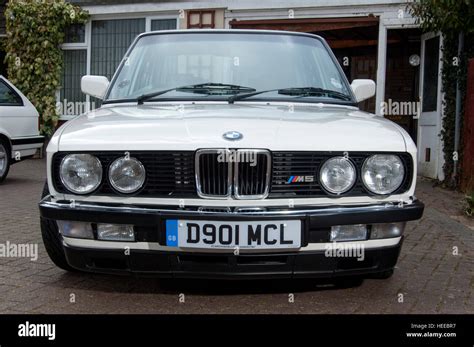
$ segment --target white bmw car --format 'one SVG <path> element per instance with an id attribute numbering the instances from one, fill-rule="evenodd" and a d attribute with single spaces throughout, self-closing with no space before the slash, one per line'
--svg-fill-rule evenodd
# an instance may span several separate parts
<path id="1" fill-rule="evenodd" d="M 44 141 L 44 137 L 39 135 L 39 115 L 37 111 L 30 101 L 11 83 L 4 77 L 0 75 L 0 183 L 6 179 L 11 165 L 25 159 L 32 157 L 38 149 L 42 148 Z"/>
<path id="2" fill-rule="evenodd" d="M 368 80 L 356 80 L 349 84 L 329 47 L 321 37 L 309 34 L 272 31 L 225 30 L 200 30 L 196 31 L 161 31 L 140 35 L 128 51 L 111 82 L 101 76 L 84 76 L 82 82 L 82 91 L 103 100 L 102 106 L 69 122 L 55 133 L 47 149 L 48 179 L 40 206 L 42 232 L 46 248 L 53 262 L 63 269 L 107 273 L 128 273 L 168 277 L 232 278 L 274 278 L 368 276 L 387 278 L 393 273 L 402 244 L 406 222 L 421 218 L 425 206 L 415 197 L 416 169 L 416 147 L 409 135 L 399 126 L 389 120 L 358 110 L 357 103 L 374 95 L 375 83 Z"/>

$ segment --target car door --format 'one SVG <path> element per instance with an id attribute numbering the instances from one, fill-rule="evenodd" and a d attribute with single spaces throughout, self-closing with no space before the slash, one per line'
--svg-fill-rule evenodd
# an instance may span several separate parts
<path id="1" fill-rule="evenodd" d="M 34 136 L 38 136 L 38 113 L 34 107 L 23 94 L 4 78 L 0 76 L 0 128 L 3 128 L 11 138 Z"/>

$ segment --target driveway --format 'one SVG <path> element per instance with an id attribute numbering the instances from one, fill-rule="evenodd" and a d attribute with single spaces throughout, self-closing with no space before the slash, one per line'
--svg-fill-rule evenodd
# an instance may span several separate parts
<path id="1" fill-rule="evenodd" d="M 423 219 L 409 224 L 396 272 L 390 280 L 365 280 L 361 286 L 344 289 L 338 289 L 327 283 L 311 281 L 269 281 L 247 282 L 198 281 L 142 279 L 127 277 L 67 273 L 55 267 L 49 259 L 42 244 L 39 225 L 39 215 L 37 206 L 45 179 L 45 162 L 41 160 L 30 160 L 13 166 L 8 179 L 0 188 L 0 244 L 38 244 L 38 259 L 34 261 L 28 258 L 0 257 L 0 313 L 470 313 L 474 313 L 474 226 L 472 221 L 462 216 L 459 212 L 462 198 L 461 194 L 432 187 L 431 181 L 419 180 L 417 196 L 427 204 Z"/>

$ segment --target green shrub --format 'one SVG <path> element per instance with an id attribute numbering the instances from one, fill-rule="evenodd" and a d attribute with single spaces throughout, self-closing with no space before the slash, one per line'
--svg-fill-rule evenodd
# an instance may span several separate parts
<path id="1" fill-rule="evenodd" d="M 467 215 L 472 217 L 474 213 L 474 192 L 471 192 L 469 196 L 468 194 L 466 197 L 466 201 L 467 205 L 465 209 L 465 211 Z"/>
<path id="2" fill-rule="evenodd" d="M 11 82 L 24 93 L 37 109 L 41 118 L 41 133 L 49 136 L 53 133 L 59 118 L 56 106 L 56 93 L 60 85 L 63 63 L 63 55 L 60 46 L 64 41 L 66 28 L 73 24 L 85 23 L 89 17 L 88 13 L 76 6 L 61 0 L 10 0 L 5 11 L 7 34 L 5 46 L 6 54 L 5 60 L 8 67 L 8 76 Z"/>
<path id="3" fill-rule="evenodd" d="M 409 4 L 410 11 L 415 17 L 423 32 L 441 32 L 443 36 L 443 58 L 442 81 L 444 95 L 442 129 L 440 135 L 443 142 L 443 151 L 445 162 L 444 167 L 445 183 L 449 186 L 457 187 L 460 175 L 456 176 L 456 182 L 449 179 L 453 177 L 454 162 L 453 158 L 455 125 L 456 95 L 456 82 L 460 82 L 462 104 L 461 109 L 461 118 L 463 117 L 467 83 L 467 61 L 474 56 L 474 5 L 471 0 L 417 0 Z M 460 32 L 464 32 L 465 36 L 464 51 L 458 58 L 458 38 Z M 462 141 L 458 153 L 458 163 L 462 163 L 463 154 Z M 455 57 L 458 63 L 454 65 Z M 461 171 L 461 164 L 457 166 Z"/>

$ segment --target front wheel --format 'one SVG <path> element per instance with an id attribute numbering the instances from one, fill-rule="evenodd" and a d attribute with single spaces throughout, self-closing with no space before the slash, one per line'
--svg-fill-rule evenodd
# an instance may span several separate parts
<path id="1" fill-rule="evenodd" d="M 0 183 L 4 181 L 8 174 L 11 162 L 11 153 L 9 145 L 4 139 L 0 139 Z"/>
<path id="2" fill-rule="evenodd" d="M 374 279 L 389 279 L 394 273 L 394 269 L 390 269 L 382 272 L 373 274 L 371 277 Z"/>
<path id="3" fill-rule="evenodd" d="M 347 277 L 337 278 L 334 282 L 336 288 L 341 289 L 345 289 L 358 287 L 362 285 L 364 280 L 364 278 L 359 276 L 356 276 L 352 277 Z"/>

